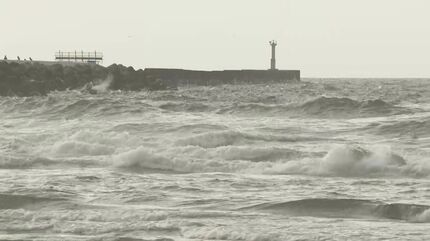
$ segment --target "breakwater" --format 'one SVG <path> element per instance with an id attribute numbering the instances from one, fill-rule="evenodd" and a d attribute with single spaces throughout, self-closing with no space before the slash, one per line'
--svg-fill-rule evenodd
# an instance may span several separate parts
<path id="1" fill-rule="evenodd" d="M 89 89 L 93 86 L 107 81 L 107 89 L 116 90 L 137 91 L 144 90 L 161 90 L 174 89 L 182 85 L 213 85 L 250 83 L 248 84 L 269 83 L 284 81 L 300 81 L 300 71 L 296 70 L 234 70 L 212 71 L 201 71 L 177 69 L 165 69 L 149 68 L 136 70 L 132 67 L 114 64 L 107 67 L 94 64 L 84 64 L 63 62 L 31 61 L 0 61 L 0 96 L 23 96 L 44 95 L 52 91 L 58 91 L 78 89 Z"/>

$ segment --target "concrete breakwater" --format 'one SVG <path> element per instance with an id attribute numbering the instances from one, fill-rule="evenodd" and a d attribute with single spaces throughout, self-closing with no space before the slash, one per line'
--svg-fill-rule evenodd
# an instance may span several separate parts
<path id="1" fill-rule="evenodd" d="M 172 81 L 177 85 L 214 85 L 225 84 L 248 83 L 253 83 L 258 84 L 262 83 L 275 82 L 300 81 L 300 70 L 232 70 L 210 71 L 203 71 L 176 69 L 146 68 L 144 71 L 147 76 L 164 81 Z"/>
<path id="2" fill-rule="evenodd" d="M 74 63 L 26 61 L 17 62 L 13 61 L 0 61 L 0 96 L 21 96 L 44 95 L 52 91 L 60 91 L 69 89 L 88 89 L 92 86 L 108 80 L 107 88 L 113 90 L 139 91 L 144 89 L 149 90 L 160 90 L 175 89 L 179 86 L 184 85 L 212 85 L 246 83 L 265 83 L 285 81 L 300 81 L 300 71 L 294 70 L 235 70 L 213 71 L 200 71 L 176 69 L 162 69 L 148 68 L 144 70 L 140 69 L 136 70 L 132 67 L 127 67 L 115 64 L 105 67 L 94 64 L 82 64 Z"/>

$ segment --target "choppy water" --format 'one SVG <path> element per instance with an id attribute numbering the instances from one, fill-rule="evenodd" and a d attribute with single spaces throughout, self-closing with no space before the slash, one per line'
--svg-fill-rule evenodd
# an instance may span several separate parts
<path id="1" fill-rule="evenodd" d="M 93 95 L 77 92 L 57 92 L 45 97 L 16 98 L 0 97 L 0 239 L 61 240 L 233 240 L 275 241 L 280 240 L 430 240 L 430 80 L 311 80 L 297 84 L 251 85 L 182 88 L 178 91 L 126 93 L 106 92 Z"/>

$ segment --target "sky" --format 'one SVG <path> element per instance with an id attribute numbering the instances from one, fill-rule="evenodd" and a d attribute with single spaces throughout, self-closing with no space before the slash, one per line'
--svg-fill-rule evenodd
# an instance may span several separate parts
<path id="1" fill-rule="evenodd" d="M 270 40 L 277 39 L 277 69 L 301 69 L 303 77 L 430 77 L 430 0 L 123 0 L 119 1 L 95 0 L 0 0 L 0 56 L 7 55 L 10 60 L 19 57 L 53 61 L 55 51 L 99 51 L 104 53 L 104 66 L 117 63 L 138 68 L 177 68 L 207 70 L 236 69 L 268 69 L 270 65 Z"/>

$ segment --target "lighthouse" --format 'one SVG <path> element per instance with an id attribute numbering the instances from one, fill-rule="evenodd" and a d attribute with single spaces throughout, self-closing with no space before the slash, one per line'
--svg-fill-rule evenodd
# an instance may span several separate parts
<path id="1" fill-rule="evenodd" d="M 274 40 L 270 41 L 269 43 L 271 46 L 271 61 L 270 70 L 276 70 L 276 59 L 275 54 L 276 56 L 276 50 L 277 42 Z"/>

